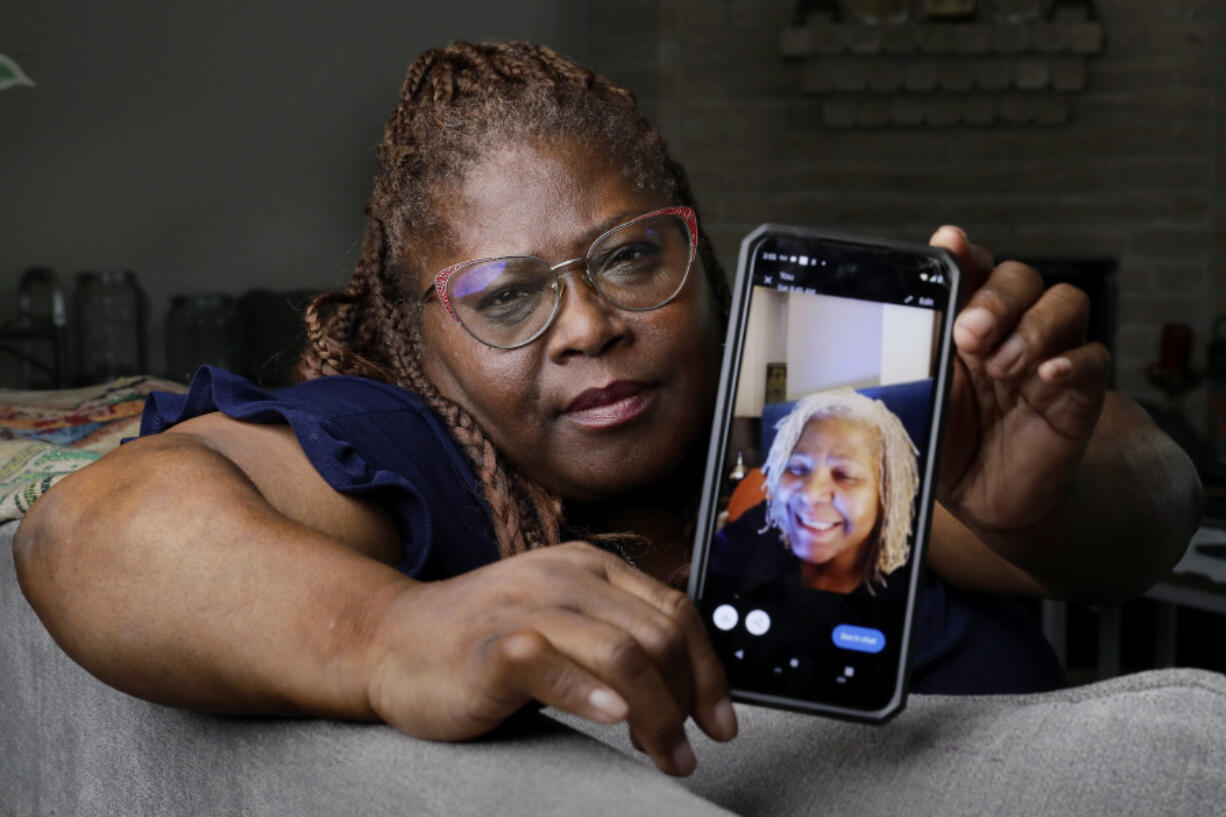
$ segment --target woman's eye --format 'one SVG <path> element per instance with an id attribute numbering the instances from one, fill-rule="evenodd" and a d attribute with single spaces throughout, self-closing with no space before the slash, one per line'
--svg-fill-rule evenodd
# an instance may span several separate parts
<path id="1" fill-rule="evenodd" d="M 802 461 L 790 461 L 786 467 L 786 471 L 793 476 L 803 476 L 809 473 L 808 465 Z"/>
<path id="2" fill-rule="evenodd" d="M 539 304 L 541 292 L 539 287 L 519 285 L 509 285 L 488 290 L 482 293 L 480 298 L 474 307 L 474 311 L 484 320 L 508 323 L 521 320 L 534 311 Z"/>
<path id="3" fill-rule="evenodd" d="M 648 242 L 635 242 L 615 247 L 599 259 L 598 267 L 600 275 L 626 275 L 653 271 L 661 252 L 656 244 Z"/>
<path id="4" fill-rule="evenodd" d="M 505 305 L 526 296 L 526 294 L 523 290 L 503 289 L 493 294 L 490 299 L 490 303 L 496 305 Z"/>
<path id="5" fill-rule="evenodd" d="M 527 297 L 527 292 L 521 288 L 504 287 L 484 293 L 477 306 L 479 311 L 502 307 L 512 304 Z"/>

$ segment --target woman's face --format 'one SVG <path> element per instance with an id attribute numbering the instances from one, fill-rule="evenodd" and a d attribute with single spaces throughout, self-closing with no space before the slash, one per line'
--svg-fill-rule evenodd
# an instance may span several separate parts
<path id="1" fill-rule="evenodd" d="M 671 303 L 650 312 L 628 312 L 612 306 L 572 274 L 566 276 L 561 308 L 549 329 L 531 344 L 510 350 L 487 347 L 468 334 L 432 296 L 423 308 L 421 327 L 424 371 L 441 392 L 471 413 L 491 437 L 496 447 L 521 473 L 570 499 L 596 500 L 647 487 L 672 474 L 707 433 L 717 379 L 719 332 L 718 307 L 697 259 L 681 292 Z M 634 191 L 598 150 L 567 144 L 543 148 L 522 143 L 493 150 L 468 170 L 451 195 L 442 197 L 441 214 L 451 231 L 447 244 L 420 255 L 420 292 L 430 285 L 436 272 L 464 260 L 509 255 L 535 255 L 553 264 L 585 255 L 590 243 L 604 231 L 643 213 L 673 204 L 655 191 Z"/>
<path id="2" fill-rule="evenodd" d="M 790 547 L 797 557 L 813 564 L 851 570 L 856 563 L 861 546 L 867 541 L 876 524 L 879 502 L 878 436 L 875 429 L 857 421 L 835 417 L 809 420 L 793 450 L 780 477 L 774 500 L 784 507 L 785 529 Z"/>

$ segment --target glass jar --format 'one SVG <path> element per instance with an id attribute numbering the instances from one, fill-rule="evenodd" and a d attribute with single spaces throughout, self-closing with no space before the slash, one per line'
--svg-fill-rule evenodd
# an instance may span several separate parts
<path id="1" fill-rule="evenodd" d="M 65 386 L 67 312 L 63 290 L 54 271 L 47 267 L 30 267 L 23 272 L 18 289 L 18 315 L 15 327 L 22 334 L 19 382 L 22 389 L 43 389 Z"/>
<path id="2" fill-rule="evenodd" d="M 126 270 L 78 273 L 74 295 L 77 359 L 77 382 L 82 385 L 100 383 L 123 376 L 142 374 L 145 368 L 145 297 L 133 272 Z"/>
<path id="3" fill-rule="evenodd" d="M 208 364 L 236 371 L 241 362 L 237 307 L 234 297 L 218 294 L 175 295 L 166 317 L 167 369 L 169 378 L 188 383 L 198 367 Z"/>

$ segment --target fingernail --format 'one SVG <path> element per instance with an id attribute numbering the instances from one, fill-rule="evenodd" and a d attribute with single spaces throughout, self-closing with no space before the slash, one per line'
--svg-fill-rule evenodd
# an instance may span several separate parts
<path id="1" fill-rule="evenodd" d="M 682 738 L 681 742 L 675 747 L 672 753 L 672 760 L 674 768 L 679 776 L 687 776 L 693 772 L 697 764 L 696 758 L 688 739 Z"/>
<path id="2" fill-rule="evenodd" d="M 620 696 L 609 690 L 601 688 L 596 688 L 589 695 L 589 704 L 595 709 L 615 721 L 619 721 L 625 718 L 628 712 L 628 706 Z"/>
<path id="3" fill-rule="evenodd" d="M 996 369 L 1006 375 L 1012 374 L 1014 368 L 1027 349 L 1026 341 L 1019 335 L 1014 334 L 997 351 L 989 363 Z"/>
<path id="4" fill-rule="evenodd" d="M 734 709 L 730 698 L 725 697 L 714 706 L 714 717 L 721 734 L 725 740 L 730 740 L 735 737 L 738 731 L 738 724 Z"/>
<path id="5" fill-rule="evenodd" d="M 994 317 L 990 311 L 983 307 L 974 307 L 963 313 L 958 319 L 956 323 L 957 328 L 974 336 L 977 340 L 982 341 L 986 339 L 994 329 L 995 323 Z"/>
<path id="6" fill-rule="evenodd" d="M 943 225 L 941 229 L 951 231 L 964 240 L 967 240 L 967 234 L 963 229 L 955 225 Z"/>
<path id="7" fill-rule="evenodd" d="M 1063 357 L 1057 357 L 1044 362 L 1039 368 L 1038 373 L 1043 380 L 1052 381 L 1058 380 L 1068 376 L 1072 371 L 1072 365 L 1070 359 Z"/>

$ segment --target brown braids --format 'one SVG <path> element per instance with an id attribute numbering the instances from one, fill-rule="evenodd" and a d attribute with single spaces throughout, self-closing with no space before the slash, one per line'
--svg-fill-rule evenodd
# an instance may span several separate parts
<path id="1" fill-rule="evenodd" d="M 457 43 L 425 53 L 410 66 L 378 150 L 379 166 L 367 214 L 361 254 L 351 281 L 344 290 L 322 294 L 306 310 L 307 344 L 297 365 L 300 379 L 336 374 L 355 374 L 394 383 L 417 393 L 441 418 L 472 463 L 488 505 L 500 553 L 504 557 L 561 540 L 562 499 L 514 471 L 470 413 L 442 395 L 421 369 L 421 294 L 415 287 L 422 273 L 416 260 L 419 250 L 447 244 L 449 226 L 435 213 L 438 196 L 458 184 L 465 170 L 496 145 L 530 138 L 601 146 L 634 189 L 657 189 L 676 203 L 694 206 L 685 172 L 669 157 L 663 138 L 639 112 L 632 94 L 543 46 L 521 43 Z M 711 284 L 726 313 L 729 289 L 705 235 L 700 234 L 699 251 Z"/>

